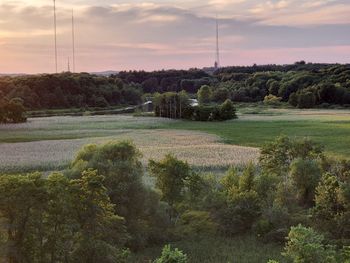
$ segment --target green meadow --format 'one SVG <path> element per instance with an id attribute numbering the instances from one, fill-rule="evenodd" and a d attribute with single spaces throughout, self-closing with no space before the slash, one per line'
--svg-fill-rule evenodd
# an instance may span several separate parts
<path id="1" fill-rule="evenodd" d="M 300 137 L 308 137 L 324 145 L 327 152 L 337 156 L 347 157 L 350 153 L 350 111 L 342 110 L 305 110 L 252 108 L 240 108 L 238 119 L 225 122 L 198 122 L 178 120 L 160 119 L 149 117 L 134 117 L 127 115 L 93 116 L 67 117 L 35 118 L 29 119 L 28 123 L 24 124 L 0 126 L 0 143 L 29 142 L 33 141 L 79 139 L 83 138 L 104 137 L 117 135 L 126 130 L 151 129 L 175 129 L 195 131 L 200 131 L 219 136 L 225 143 L 245 146 L 258 147 L 280 135 Z"/>

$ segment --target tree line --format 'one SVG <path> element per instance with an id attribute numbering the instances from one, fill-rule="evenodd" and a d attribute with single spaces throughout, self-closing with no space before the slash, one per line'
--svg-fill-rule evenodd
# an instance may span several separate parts
<path id="1" fill-rule="evenodd" d="M 126 84 L 117 78 L 97 76 L 86 73 L 75 74 L 71 73 L 64 73 L 60 74 L 29 75 L 14 77 L 0 77 L 0 96 L 9 100 L 16 98 L 22 99 L 24 107 L 29 110 L 45 109 L 70 108 L 98 107 L 102 108 L 110 106 L 123 105 L 136 105 L 141 103 L 142 92 L 137 86 L 130 84 Z"/>
<path id="2" fill-rule="evenodd" d="M 131 254 L 148 246 L 166 244 L 174 240 L 220 235 L 230 237 L 251 233 L 258 237 L 261 241 L 285 244 L 284 256 L 293 262 L 345 262 L 349 260 L 350 208 L 350 162 L 346 160 L 336 160 L 324 155 L 322 147 L 307 139 L 295 139 L 287 137 L 281 137 L 263 147 L 258 165 L 251 163 L 243 167 L 231 167 L 223 178 L 194 170 L 186 163 L 169 154 L 161 160 L 150 160 L 147 167 L 149 175 L 155 179 L 154 187 L 146 186 L 143 182 L 144 171 L 140 160 L 141 154 L 131 142 L 111 142 L 104 145 L 87 145 L 80 150 L 68 169 L 62 173 L 54 172 L 46 178 L 40 173 L 14 175 L 0 174 L 0 233 L 1 257 L 10 263 L 33 262 L 126 262 Z M 167 258 L 175 256 L 182 260 L 173 262 L 186 262 L 186 254 L 166 246 L 157 262 L 167 262 Z"/>
<path id="3" fill-rule="evenodd" d="M 140 71 L 124 71 L 112 76 L 99 76 L 86 73 L 73 74 L 73 73 L 30 75 L 11 77 L 0 77 L 0 97 L 9 100 L 16 98 L 22 99 L 24 107 L 29 110 L 65 108 L 104 107 L 120 105 L 135 105 L 141 103 L 143 94 L 148 94 L 185 91 L 190 94 L 196 94 L 202 86 L 210 86 L 212 93 L 212 102 L 222 102 L 228 99 L 234 102 L 255 102 L 264 101 L 266 96 L 274 96 L 283 102 L 288 102 L 293 106 L 304 108 L 317 107 L 321 106 L 326 107 L 333 104 L 344 105 L 350 105 L 350 66 L 334 64 L 316 64 L 306 63 L 302 61 L 291 65 L 268 65 L 245 67 L 228 67 L 217 70 L 212 74 L 200 69 L 180 70 L 166 70 L 150 72 Z"/>

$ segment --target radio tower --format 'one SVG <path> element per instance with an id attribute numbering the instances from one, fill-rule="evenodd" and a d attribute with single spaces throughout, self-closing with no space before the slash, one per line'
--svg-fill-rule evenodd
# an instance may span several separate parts
<path id="1" fill-rule="evenodd" d="M 56 2 L 57 1 L 53 0 L 53 4 L 54 18 L 54 37 L 55 53 L 55 70 L 56 74 L 58 72 L 57 63 L 57 36 L 56 19 Z"/>
<path id="2" fill-rule="evenodd" d="M 72 55 L 73 63 L 73 74 L 75 71 L 75 32 L 74 17 L 74 11 L 72 8 L 72 53 L 73 57 Z"/>
<path id="3" fill-rule="evenodd" d="M 216 69 L 220 68 L 220 58 L 219 41 L 219 25 L 218 18 L 216 15 L 216 59 L 214 64 L 214 68 Z"/>

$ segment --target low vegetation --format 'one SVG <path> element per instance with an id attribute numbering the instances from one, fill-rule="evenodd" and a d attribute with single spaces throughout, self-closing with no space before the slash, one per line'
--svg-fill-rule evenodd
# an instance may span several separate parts
<path id="1" fill-rule="evenodd" d="M 26 117 L 24 116 L 25 110 L 23 106 L 22 101 L 19 99 L 13 99 L 9 100 L 1 98 L 1 95 L 0 97 L 0 124 L 3 123 L 19 123 L 24 122 L 26 121 Z"/>
<path id="2" fill-rule="evenodd" d="M 130 142 L 112 142 L 101 145 L 85 145 L 63 174 L 55 172 L 45 178 L 39 173 L 16 175 L 1 174 L 0 179 L 0 212 L 2 224 L 1 229 L 1 245 L 4 252 L 3 258 L 10 262 L 54 262 L 68 260 L 72 262 L 111 262 L 144 261 L 145 248 L 162 247 L 167 244 L 175 244 L 178 249 L 165 246 L 161 255 L 149 257 L 156 262 L 197 262 L 193 253 L 207 255 L 193 244 L 211 240 L 236 240 L 242 237 L 254 236 L 250 243 L 259 242 L 262 246 L 285 247 L 280 255 L 275 249 L 263 251 L 264 257 L 243 255 L 241 262 L 266 262 L 273 259 L 282 262 L 345 262 L 350 259 L 348 254 L 350 221 L 349 178 L 350 163 L 346 160 L 335 160 L 325 155 L 321 146 L 308 139 L 295 139 L 287 137 L 279 137 L 274 141 L 262 146 L 259 164 L 250 163 L 243 167 L 231 167 L 223 178 L 196 171 L 187 163 L 169 154 L 160 160 L 150 160 L 147 166 L 148 172 L 155 180 L 154 186 L 146 186 L 142 179 L 144 175 L 140 151 Z M 234 259 L 236 255 L 224 253 L 227 257 L 216 257 L 214 262 L 226 262 Z"/>

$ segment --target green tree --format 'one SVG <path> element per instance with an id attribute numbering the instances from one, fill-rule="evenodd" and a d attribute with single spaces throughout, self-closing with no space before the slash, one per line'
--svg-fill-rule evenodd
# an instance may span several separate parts
<path id="1" fill-rule="evenodd" d="M 298 158 L 294 160 L 291 164 L 290 169 L 290 174 L 298 193 L 298 199 L 302 205 L 311 207 L 314 204 L 315 190 L 319 182 L 321 175 L 321 171 L 318 164 L 315 160 L 303 159 Z"/>
<path id="2" fill-rule="evenodd" d="M 221 106 L 220 104 L 220 117 L 218 117 L 222 120 L 228 120 L 233 119 L 237 117 L 236 114 L 236 110 L 231 100 L 227 99 Z"/>
<path id="3" fill-rule="evenodd" d="M 349 220 L 349 210 L 347 206 L 347 201 L 342 198 L 343 194 L 342 187 L 343 185 L 337 177 L 332 175 L 333 174 L 326 173 L 322 178 L 319 184 L 316 189 L 315 202 L 315 206 L 312 211 L 313 213 L 313 222 L 316 227 L 325 233 L 329 233 L 332 237 L 336 239 L 340 239 L 348 235 L 350 227 Z"/>
<path id="4" fill-rule="evenodd" d="M 284 136 L 280 136 L 275 141 L 265 144 L 262 148 L 260 158 L 260 164 L 265 172 L 273 173 L 279 175 L 285 175 L 289 172 L 290 165 L 293 161 L 298 158 L 305 159 L 323 159 L 323 148 L 309 139 L 305 138 L 299 139 L 294 139 Z"/>
<path id="5" fill-rule="evenodd" d="M 316 98 L 313 92 L 307 91 L 303 91 L 299 93 L 298 94 L 298 108 L 312 108 L 315 106 L 316 102 Z"/>
<path id="6" fill-rule="evenodd" d="M 298 96 L 295 92 L 291 94 L 290 94 L 289 98 L 288 103 L 293 106 L 296 107 L 298 106 Z"/>
<path id="7" fill-rule="evenodd" d="M 210 102 L 211 100 L 212 94 L 211 89 L 208 85 L 204 85 L 198 90 L 197 95 L 198 100 L 200 104 L 206 104 Z"/>
<path id="8" fill-rule="evenodd" d="M 40 255 L 41 249 L 39 240 L 40 238 L 34 227 L 36 220 L 40 220 L 41 216 L 37 211 L 43 211 L 43 206 L 45 206 L 47 197 L 44 185 L 44 180 L 40 174 L 36 173 L 23 176 L 17 175 L 0 175 L 0 219 L 4 222 L 3 226 L 6 233 L 6 240 L 3 249 L 5 253 L 7 262 L 11 263 L 30 262 L 36 262 L 34 257 Z"/>
<path id="9" fill-rule="evenodd" d="M 53 173 L 48 177 L 46 182 L 47 200 L 47 205 L 45 209 L 46 214 L 44 227 L 45 231 L 45 238 L 46 240 L 44 248 L 49 262 L 53 262 L 64 261 L 64 259 L 70 258 L 70 253 L 73 248 L 71 240 L 74 240 L 74 234 L 79 230 L 77 219 L 75 216 L 76 211 L 74 207 L 76 201 L 79 203 L 82 200 L 74 200 L 73 193 L 70 180 L 67 177 L 60 173 Z"/>
<path id="10" fill-rule="evenodd" d="M 82 148 L 71 165 L 71 169 L 66 173 L 72 178 L 80 179 L 83 171 L 90 169 L 96 170 L 105 177 L 104 184 L 112 203 L 116 205 L 115 209 L 117 214 L 125 218 L 128 232 L 131 235 L 130 246 L 136 249 L 144 246 L 147 242 L 149 230 L 148 225 L 151 225 L 152 218 L 151 213 L 145 205 L 150 197 L 150 191 L 144 186 L 142 181 L 143 171 L 142 165 L 140 160 L 141 154 L 132 143 L 125 141 L 119 142 L 112 142 L 102 145 L 88 145 Z"/>
<path id="11" fill-rule="evenodd" d="M 163 249 L 160 257 L 153 262 L 156 263 L 186 263 L 188 262 L 187 257 L 187 255 L 183 253 L 183 252 L 176 248 L 173 250 L 172 250 L 170 245 L 166 245 Z"/>
<path id="12" fill-rule="evenodd" d="M 123 218 L 115 214 L 114 210 L 114 206 L 110 201 L 106 189 L 103 184 L 104 177 L 97 174 L 97 171 L 89 170 L 83 172 L 81 178 L 72 181 L 72 186 L 74 190 L 73 195 L 75 207 L 80 226 L 80 231 L 76 241 L 77 243 L 72 253 L 72 262 L 84 262 L 88 263 L 101 262 L 120 262 L 124 255 L 123 250 L 124 245 L 128 237 L 126 231 Z"/>
<path id="13" fill-rule="evenodd" d="M 161 191 L 162 199 L 163 200 L 169 203 L 169 205 L 173 207 L 176 203 L 181 202 L 184 196 L 184 192 L 186 184 L 192 175 L 192 173 L 188 164 L 184 162 L 179 160 L 171 155 L 167 155 L 164 159 L 159 162 L 153 161 L 155 160 L 150 160 L 148 165 L 151 176 L 156 177 L 156 187 Z"/>
<path id="14" fill-rule="evenodd" d="M 253 163 L 250 163 L 244 170 L 242 174 L 239 179 L 239 189 L 241 192 L 248 191 L 252 190 L 254 188 L 255 170 L 256 169 Z"/>
<path id="15" fill-rule="evenodd" d="M 293 260 L 294 263 L 329 263 L 336 262 L 335 257 L 335 251 L 333 247 L 327 246 L 324 245 L 324 236 L 318 233 L 311 228 L 304 227 L 301 225 L 295 226 L 297 227 L 292 227 L 288 235 L 287 243 L 286 243 L 284 255 L 289 258 Z"/>

